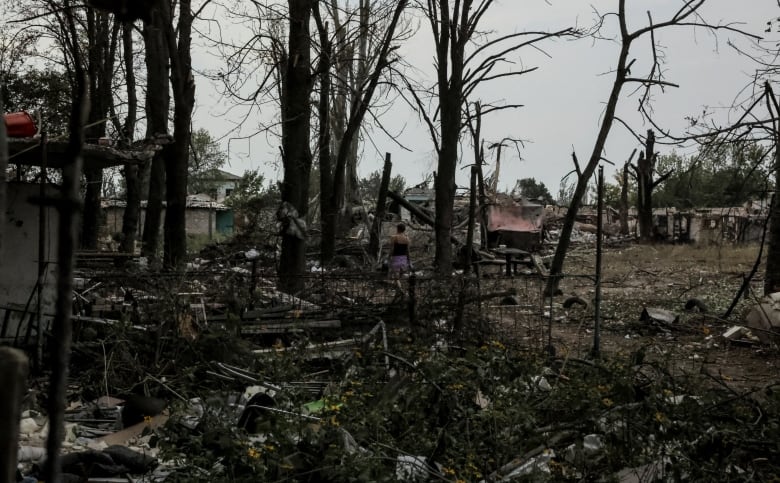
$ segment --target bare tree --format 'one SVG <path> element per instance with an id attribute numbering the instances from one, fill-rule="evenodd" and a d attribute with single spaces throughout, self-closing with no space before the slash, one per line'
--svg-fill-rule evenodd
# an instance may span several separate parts
<path id="1" fill-rule="evenodd" d="M 0 260 L 2 260 L 2 254 L 5 247 L 3 238 L 6 215 L 6 193 L 7 189 L 6 182 L 6 177 L 8 162 L 7 135 L 4 121 L 0 125 L 0 228 L 0 255 Z M 4 112 L 4 103 L 2 95 L 2 89 L 0 89 L 0 114 Z M 1 81 L 0 86 L 2 86 Z"/>
<path id="2" fill-rule="evenodd" d="M 55 315 L 52 326 L 54 344 L 51 355 L 51 375 L 48 402 L 49 432 L 46 445 L 47 455 L 41 480 L 55 482 L 61 481 L 60 448 L 65 435 L 64 418 L 68 372 L 72 332 L 71 320 L 72 302 L 73 255 L 77 241 L 77 212 L 80 204 L 79 183 L 81 172 L 84 128 L 88 107 L 88 78 L 83 66 L 76 24 L 69 0 L 63 0 L 63 8 L 56 13 L 65 33 L 64 37 L 73 56 L 74 89 L 67 152 L 69 161 L 62 169 L 62 197 L 57 203 L 59 215 L 57 265 L 58 269 Z"/>
<path id="3" fill-rule="evenodd" d="M 681 0 L 679 8 L 669 19 L 656 23 L 648 11 L 648 25 L 630 31 L 627 22 L 626 0 L 618 0 L 617 12 L 601 16 L 601 24 L 612 17 L 618 21 L 620 48 L 614 72 L 614 80 L 601 120 L 599 130 L 592 150 L 585 166 L 581 168 L 574 155 L 577 182 L 571 203 L 565 217 L 556 251 L 551 266 L 546 293 L 551 294 L 557 290 L 563 270 L 564 261 L 570 244 L 572 232 L 580 203 L 587 191 L 589 182 L 602 158 L 602 153 L 616 116 L 616 111 L 624 86 L 635 84 L 642 92 L 640 100 L 640 111 L 646 113 L 652 87 L 678 87 L 673 83 L 665 80 L 659 58 L 656 52 L 657 44 L 655 36 L 659 30 L 674 27 L 699 27 L 711 30 L 728 30 L 743 33 L 730 24 L 712 24 L 704 21 L 698 12 L 707 0 Z M 634 43 L 649 36 L 652 57 L 653 61 L 649 72 L 643 77 L 632 76 L 631 69 L 636 59 L 628 60 Z"/>
<path id="4" fill-rule="evenodd" d="M 121 145 L 129 149 L 133 142 L 135 130 L 137 111 L 137 103 L 133 42 L 132 36 L 133 26 L 131 22 L 125 22 L 122 27 L 122 42 L 127 98 L 127 114 L 123 125 L 118 130 L 122 135 Z M 124 168 L 124 174 L 126 182 L 126 207 L 123 215 L 122 234 L 120 250 L 127 253 L 134 253 L 136 234 L 140 212 L 141 194 L 141 167 L 136 164 L 127 164 Z M 111 117 L 116 120 L 116 116 Z"/>
<path id="5" fill-rule="evenodd" d="M 166 163 L 166 209 L 165 214 L 163 264 L 168 268 L 178 268 L 186 259 L 186 223 L 185 214 L 186 208 L 189 150 L 190 146 L 192 111 L 194 107 L 195 82 L 192 71 L 191 50 L 191 38 L 194 15 L 190 0 L 178 0 L 178 17 L 175 27 L 172 16 L 173 9 L 170 0 L 162 0 L 163 30 L 170 63 L 170 82 L 174 99 L 173 138 L 170 155 Z"/>
<path id="6" fill-rule="evenodd" d="M 370 106 L 383 72 L 389 65 L 389 55 L 392 50 L 391 45 L 395 37 L 396 31 L 401 15 L 409 0 L 399 0 L 394 10 L 389 24 L 384 32 L 372 70 L 368 73 L 369 63 L 365 59 L 360 65 L 361 75 L 365 76 L 364 83 L 358 91 L 359 95 L 353 94 L 352 101 L 346 121 L 346 126 L 338 141 L 334 170 L 332 174 L 325 177 L 328 181 L 332 179 L 333 185 L 329 199 L 322 198 L 322 215 L 323 223 L 322 244 L 321 248 L 323 263 L 327 263 L 332 259 L 335 249 L 336 234 L 339 224 L 339 214 L 344 206 L 347 183 L 347 167 L 350 159 L 356 160 L 355 145 L 361 126 Z M 363 24 L 361 20 L 361 28 L 367 28 Z M 361 11 L 361 19 L 365 14 Z"/>
<path id="7" fill-rule="evenodd" d="M 674 169 L 655 178 L 658 154 L 655 150 L 655 132 L 651 129 L 647 131 L 644 149 L 640 154 L 636 165 L 632 165 L 637 183 L 637 219 L 639 230 L 639 238 L 643 241 L 651 241 L 653 238 L 653 215 L 652 194 L 654 189 L 672 175 L 674 171 Z"/>
<path id="8" fill-rule="evenodd" d="M 143 34 L 147 80 L 145 103 L 146 125 L 146 139 L 165 138 L 168 134 L 169 108 L 170 102 L 168 49 L 164 34 L 164 17 L 159 4 L 151 12 L 150 19 L 143 22 Z M 165 160 L 170 152 L 170 146 L 166 145 L 163 149 L 156 152 L 150 164 L 148 192 L 142 239 L 142 254 L 152 261 L 156 259 L 159 242 L 165 182 Z"/>
<path id="9" fill-rule="evenodd" d="M 90 98 L 88 120 L 85 134 L 87 143 L 97 143 L 99 139 L 106 136 L 106 123 L 111 101 L 114 76 L 114 65 L 116 57 L 120 23 L 114 21 L 113 14 L 87 7 L 85 12 L 86 20 L 85 36 L 87 41 L 86 70 L 88 77 Z M 81 237 L 81 247 L 96 250 L 100 225 L 101 211 L 101 198 L 103 183 L 103 170 L 99 168 L 90 168 L 84 170 L 85 184 L 85 193 Z"/>
<path id="10" fill-rule="evenodd" d="M 628 198 L 629 186 L 629 168 L 637 150 L 634 149 L 631 155 L 624 165 L 621 171 L 620 184 L 621 189 L 620 194 L 619 212 L 620 220 L 620 233 L 623 237 L 629 235 L 629 202 Z"/>
<path id="11" fill-rule="evenodd" d="M 545 39 L 575 34 L 572 28 L 553 32 L 528 31 L 504 35 L 488 41 L 478 42 L 483 36 L 478 34 L 480 22 L 493 4 L 492 0 L 475 1 L 471 0 L 429 0 L 420 4 L 430 24 L 435 46 L 436 71 L 435 94 L 436 104 L 435 115 L 428 115 L 419 94 L 409 87 L 413 94 L 418 108 L 428 127 L 438 155 L 437 171 L 434 185 L 436 218 L 434 228 L 436 240 L 435 265 L 440 274 L 450 274 L 453 260 L 450 237 L 453 218 L 453 206 L 456 186 L 455 181 L 461 132 L 466 124 L 464 119 L 465 105 L 478 86 L 491 80 L 524 74 L 537 69 L 531 68 L 515 71 L 499 71 L 507 56 L 525 46 L 535 44 Z M 482 108 L 482 115 L 501 109 L 520 107 L 516 105 L 486 105 Z M 438 126 L 433 122 L 438 116 Z"/>
<path id="12" fill-rule="evenodd" d="M 282 234 L 282 243 L 279 267 L 282 288 L 295 293 L 303 287 L 302 276 L 305 270 L 305 233 L 293 228 L 299 218 L 305 217 L 308 210 L 309 179 L 312 162 L 312 153 L 309 145 L 310 133 L 311 105 L 309 101 L 313 82 L 310 65 L 311 53 L 311 34 L 309 28 L 312 6 L 310 0 L 288 0 L 289 16 L 289 27 L 287 53 L 283 59 L 283 68 L 281 88 L 282 126 L 282 158 L 284 170 L 284 177 L 281 187 L 281 202 L 288 207 L 284 211 L 280 208 L 279 217 L 286 226 Z"/>

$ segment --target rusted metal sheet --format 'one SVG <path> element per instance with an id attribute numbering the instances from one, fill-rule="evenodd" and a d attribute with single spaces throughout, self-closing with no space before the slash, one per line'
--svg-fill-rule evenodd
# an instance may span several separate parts
<path id="1" fill-rule="evenodd" d="M 528 204 L 514 204 L 510 205 L 493 205 L 488 208 L 488 220 L 487 229 L 491 232 L 499 231 L 532 233 L 535 232 L 541 232 L 544 220 L 544 207 L 540 205 Z"/>

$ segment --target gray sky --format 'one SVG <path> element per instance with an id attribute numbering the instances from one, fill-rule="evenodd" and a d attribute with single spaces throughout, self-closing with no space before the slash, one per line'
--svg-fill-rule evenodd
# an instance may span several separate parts
<path id="1" fill-rule="evenodd" d="M 553 194 L 557 193 L 561 177 L 573 168 L 570 155 L 573 147 L 582 163 L 589 157 L 613 78 L 611 71 L 615 64 L 619 46 L 616 41 L 587 39 L 573 40 L 554 40 L 540 44 L 545 53 L 527 48 L 514 57 L 518 67 L 540 67 L 536 72 L 488 84 L 477 94 L 485 102 L 501 102 L 525 105 L 521 109 L 498 112 L 483 120 L 483 137 L 489 142 L 511 137 L 527 140 L 518 159 L 517 152 L 504 151 L 498 187 L 510 189 L 518 178 L 533 177 L 544 182 Z M 661 43 L 666 80 L 681 85 L 678 89 L 655 90 L 653 106 L 657 123 L 679 134 L 686 126 L 685 117 L 701 113 L 703 109 L 714 112 L 715 119 L 726 119 L 733 100 L 748 83 L 755 68 L 749 59 L 738 54 L 729 41 L 749 50 L 750 43 L 736 34 L 724 31 L 714 34 L 704 29 L 679 27 L 658 32 L 657 41 Z M 359 168 L 362 175 L 381 168 L 384 152 L 392 152 L 395 173 L 404 175 L 410 184 L 417 183 L 435 168 L 435 155 L 427 128 L 412 111 L 396 101 L 382 119 L 389 132 L 399 133 L 398 141 L 413 151 L 404 151 L 384 135 L 375 130 L 372 144 L 365 144 Z M 501 34 L 525 30 L 555 30 L 570 26 L 590 27 L 595 21 L 594 8 L 603 13 L 616 9 L 617 0 L 549 0 L 497 0 L 483 24 L 483 28 Z M 768 36 L 767 41 L 773 46 L 780 34 L 763 34 L 767 20 L 780 15 L 776 0 L 708 0 L 700 13 L 710 23 L 738 22 L 741 29 Z M 282 177 L 278 161 L 278 140 L 258 136 L 250 140 L 230 141 L 230 171 L 240 173 L 247 169 L 260 168 L 270 180 Z M 195 127 L 204 127 L 219 137 L 229 130 L 224 113 L 228 100 L 220 100 L 215 88 L 204 79 L 198 79 Z M 433 58 L 431 35 L 427 24 L 421 21 L 418 34 L 401 48 L 402 56 L 417 69 L 415 76 L 432 78 Z M 678 10 L 683 0 L 628 0 L 630 28 L 646 26 L 648 9 L 656 23 L 666 20 Z M 615 124 L 603 155 L 621 166 L 637 143 L 627 129 Z M 635 131 L 643 133 L 648 129 L 636 112 L 638 98 L 628 85 L 623 91 L 618 113 Z M 632 74 L 638 76 L 646 74 L 651 58 L 650 39 L 648 35 L 632 47 L 632 58 L 637 58 Z M 196 68 L 214 67 L 214 60 L 197 51 L 194 57 Z M 690 147 L 676 148 L 661 146 L 662 155 L 675 149 L 684 155 L 695 151 Z M 466 186 L 468 169 L 459 170 L 458 185 Z M 615 36 L 614 19 L 604 30 L 605 37 Z M 462 165 L 472 162 L 471 149 L 466 145 Z M 613 168 L 606 164 L 606 172 L 611 175 Z"/>

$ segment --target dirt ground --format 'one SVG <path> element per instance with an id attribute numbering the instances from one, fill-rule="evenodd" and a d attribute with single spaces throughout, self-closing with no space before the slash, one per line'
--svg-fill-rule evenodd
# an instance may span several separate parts
<path id="1" fill-rule="evenodd" d="M 681 372 L 709 374 L 733 387 L 753 387 L 763 385 L 776 378 L 780 372 L 780 350 L 759 344 L 729 342 L 721 336 L 730 326 L 743 324 L 745 312 L 761 297 L 763 286 L 762 267 L 752 281 L 748 298 L 742 298 L 728 320 L 722 318 L 753 265 L 758 254 L 759 246 L 719 246 L 699 247 L 691 245 L 626 245 L 606 249 L 603 258 L 603 281 L 601 311 L 602 325 L 600 349 L 604 353 L 644 353 L 647 357 L 670 362 Z M 594 317 L 593 304 L 595 293 L 593 281 L 585 278 L 568 278 L 561 285 L 565 295 L 555 299 L 559 303 L 569 296 L 576 295 L 589 302 L 588 307 L 575 306 L 569 309 L 553 309 L 552 342 L 558 352 L 576 358 L 586 357 L 593 346 Z M 582 249 L 573 250 L 567 259 L 565 270 L 570 274 L 591 274 L 595 272 L 595 249 Z M 680 316 L 672 329 L 655 327 L 639 320 L 643 307 L 654 307 L 666 309 Z M 706 313 L 684 311 L 685 302 L 693 298 L 700 300 L 707 308 Z"/>

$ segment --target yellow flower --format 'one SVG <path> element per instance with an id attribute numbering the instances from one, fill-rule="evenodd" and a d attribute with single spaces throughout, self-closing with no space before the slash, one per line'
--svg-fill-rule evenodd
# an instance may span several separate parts
<path id="1" fill-rule="evenodd" d="M 463 384 L 459 383 L 455 383 L 453 384 L 449 384 L 447 387 L 447 389 L 457 391 L 461 390 L 465 387 Z"/>
<path id="2" fill-rule="evenodd" d="M 275 451 L 275 446 L 271 444 L 266 444 L 262 446 L 264 447 L 263 448 L 268 451 L 271 452 Z"/>
<path id="3" fill-rule="evenodd" d="M 260 452 L 254 448 L 250 447 L 249 449 L 248 447 L 247 454 L 248 456 L 253 459 L 258 459 L 260 456 Z"/>
<path id="4" fill-rule="evenodd" d="M 449 476 L 454 476 L 455 474 L 455 470 L 451 468 L 447 467 L 443 467 L 442 472 L 444 475 Z"/>
<path id="5" fill-rule="evenodd" d="M 151 424 L 153 419 L 152 416 L 145 415 L 143 418 L 145 423 L 147 424 Z"/>
<path id="6" fill-rule="evenodd" d="M 503 350 L 506 348 L 504 344 L 499 341 L 495 340 L 496 341 L 492 341 L 491 344 L 492 346 L 497 348 L 498 349 Z"/>
<path id="7" fill-rule="evenodd" d="M 603 398 L 602 400 L 602 404 L 607 407 L 611 407 L 615 404 L 614 403 L 611 399 L 607 398 Z"/>
<path id="8" fill-rule="evenodd" d="M 663 423 L 667 421 L 667 420 L 666 416 L 662 413 L 660 412 L 656 412 L 655 415 L 655 420 L 660 423 Z"/>
<path id="9" fill-rule="evenodd" d="M 336 418 L 336 417 L 334 414 L 330 419 L 330 424 L 334 427 L 339 427 L 340 425 L 340 424 Z"/>

